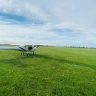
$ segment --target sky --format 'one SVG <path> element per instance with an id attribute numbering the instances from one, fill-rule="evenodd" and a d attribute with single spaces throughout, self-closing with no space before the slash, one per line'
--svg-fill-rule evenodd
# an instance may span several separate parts
<path id="1" fill-rule="evenodd" d="M 64 46 L 79 46 L 92 47 L 96 47 L 96 0 L 0 0 L 0 45 L 1 43 L 4 44 L 33 44 L 31 45 L 38 44 L 43 44 L 45 45 L 50 44 Z"/>

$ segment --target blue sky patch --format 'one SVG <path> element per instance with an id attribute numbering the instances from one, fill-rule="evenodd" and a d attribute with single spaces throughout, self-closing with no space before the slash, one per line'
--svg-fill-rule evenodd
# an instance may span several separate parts
<path id="1" fill-rule="evenodd" d="M 52 31 L 59 32 L 66 32 L 70 33 L 74 32 L 78 32 L 80 30 L 72 29 L 63 29 L 55 28 L 53 29 L 52 30 Z"/>
<path id="2" fill-rule="evenodd" d="M 22 21 L 20 22 L 24 21 L 27 21 L 27 18 L 26 17 L 14 14 L 4 13 L 0 13 L 0 16 L 4 17 L 2 18 L 11 19 L 17 21 Z"/>
<path id="3" fill-rule="evenodd" d="M 13 24 L 36 24 L 37 25 L 38 24 L 39 25 L 44 23 L 37 19 L 30 19 L 23 15 L 24 16 L 15 14 L 4 13 L 0 13 L 0 15 L 3 19 L 7 20 L 11 20 L 9 21 Z"/>
<path id="4" fill-rule="evenodd" d="M 69 29 L 65 28 L 65 29 L 54 28 L 53 30 L 52 28 L 52 31 L 60 35 L 64 35 L 73 36 L 79 36 L 80 34 L 80 30 L 73 29 Z"/>

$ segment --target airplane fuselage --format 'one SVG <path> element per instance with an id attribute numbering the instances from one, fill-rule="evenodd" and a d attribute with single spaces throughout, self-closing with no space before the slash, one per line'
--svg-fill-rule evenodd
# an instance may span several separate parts
<path id="1" fill-rule="evenodd" d="M 26 45 L 22 46 L 19 46 L 19 47 L 22 51 L 21 55 L 22 54 L 24 54 L 24 52 L 27 52 L 28 57 L 29 56 L 29 52 L 33 52 L 33 54 L 37 54 L 35 52 L 37 48 L 37 47 L 33 45 L 29 45 L 25 46 Z"/>

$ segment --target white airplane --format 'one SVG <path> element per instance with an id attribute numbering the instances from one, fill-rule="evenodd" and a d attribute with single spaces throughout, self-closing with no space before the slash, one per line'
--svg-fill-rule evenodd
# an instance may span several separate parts
<path id="1" fill-rule="evenodd" d="M 0 50 L 17 50 L 22 51 L 21 54 L 21 55 L 25 55 L 24 54 L 26 51 L 28 57 L 30 54 L 28 53 L 32 52 L 34 56 L 36 53 L 36 49 L 40 46 L 42 45 L 24 45 L 20 46 L 16 45 L 18 46 L 8 45 L 0 45 Z"/>

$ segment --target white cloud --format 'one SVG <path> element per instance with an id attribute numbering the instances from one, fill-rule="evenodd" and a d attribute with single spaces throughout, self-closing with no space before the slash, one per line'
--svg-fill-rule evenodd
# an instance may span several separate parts
<path id="1" fill-rule="evenodd" d="M 96 22 L 96 15 L 95 11 L 96 9 L 96 5 L 95 7 L 96 1 L 94 0 L 79 0 L 81 1 L 73 0 L 43 0 L 45 1 L 39 0 L 27 0 L 29 1 L 23 0 L 18 0 L 20 1 L 14 0 L 0 0 L 0 13 L 13 14 L 20 16 L 24 16 L 33 23 L 26 24 L 25 26 L 22 22 L 20 25 L 17 21 L 17 25 L 13 23 L 13 20 L 3 17 L 5 16 L 0 16 L 0 43 L 30 43 L 56 43 L 62 45 L 83 45 L 88 46 L 88 44 L 91 46 L 96 46 L 95 44 L 96 40 L 95 38 L 96 36 L 96 24 L 93 22 Z M 55 33 L 57 32 L 52 31 L 52 29 L 70 29 L 74 31 L 74 32 L 66 34 L 64 33 L 63 35 L 59 34 Z M 39 25 L 34 22 L 31 21 L 34 20 L 35 20 L 43 22 L 43 24 Z M 80 36 L 75 37 L 74 34 L 80 34 Z M 79 30 L 78 32 L 75 30 Z"/>

